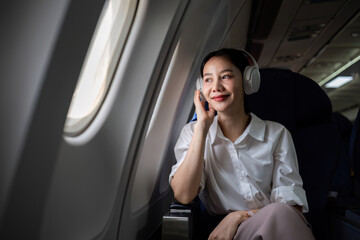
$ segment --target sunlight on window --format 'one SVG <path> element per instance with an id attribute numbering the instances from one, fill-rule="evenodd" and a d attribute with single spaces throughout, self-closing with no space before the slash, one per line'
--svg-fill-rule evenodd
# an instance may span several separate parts
<path id="1" fill-rule="evenodd" d="M 130 28 L 131 23 L 135 13 L 136 5 L 136 1 L 126 0 L 108 0 L 105 4 L 97 26 L 84 63 L 72 100 L 67 117 L 64 130 L 67 135 L 76 135 L 82 132 L 89 124 L 95 116 L 105 97 L 113 76 Z"/>

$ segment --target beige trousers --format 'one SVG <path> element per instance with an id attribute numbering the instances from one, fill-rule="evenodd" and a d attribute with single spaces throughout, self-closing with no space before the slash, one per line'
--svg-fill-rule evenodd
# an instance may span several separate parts
<path id="1" fill-rule="evenodd" d="M 315 239 L 310 228 L 307 224 L 305 217 L 297 210 L 293 207 L 283 203 L 273 203 L 266 206 L 254 215 L 240 225 L 234 237 L 235 240 L 288 240 L 286 239 L 295 240 L 302 240 Z"/>

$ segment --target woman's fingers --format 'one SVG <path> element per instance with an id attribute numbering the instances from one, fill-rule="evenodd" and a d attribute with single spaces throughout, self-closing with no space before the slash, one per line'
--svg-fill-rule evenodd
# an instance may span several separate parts
<path id="1" fill-rule="evenodd" d="M 196 90 L 194 96 L 194 102 L 196 109 L 197 114 L 199 114 L 199 111 L 205 112 L 205 99 L 201 99 L 200 101 L 200 97 L 201 95 L 199 90 Z"/>
<path id="2" fill-rule="evenodd" d="M 214 119 L 215 114 L 215 110 L 211 107 L 212 108 L 208 111 L 206 111 L 205 106 L 206 99 L 204 97 L 200 99 L 201 95 L 199 90 L 195 90 L 194 99 L 195 108 L 197 116 L 197 122 L 200 123 L 205 123 L 205 126 L 210 127 Z"/>
<path id="3" fill-rule="evenodd" d="M 196 107 L 200 106 L 198 105 L 201 104 L 200 97 L 200 91 L 199 90 L 195 90 L 194 99 L 194 103 Z"/>

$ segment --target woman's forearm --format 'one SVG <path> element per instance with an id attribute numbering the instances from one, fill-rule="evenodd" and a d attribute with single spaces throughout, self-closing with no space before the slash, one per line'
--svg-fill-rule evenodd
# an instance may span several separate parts
<path id="1" fill-rule="evenodd" d="M 179 167 L 176 172 L 171 182 L 171 186 L 174 192 L 175 199 L 181 203 L 186 204 L 190 203 L 197 195 L 200 187 L 200 185 L 204 163 L 204 155 L 205 141 L 208 129 L 209 128 L 200 123 L 197 123 L 194 129 L 194 133 L 191 141 L 189 149 L 185 158 L 183 162 Z"/>

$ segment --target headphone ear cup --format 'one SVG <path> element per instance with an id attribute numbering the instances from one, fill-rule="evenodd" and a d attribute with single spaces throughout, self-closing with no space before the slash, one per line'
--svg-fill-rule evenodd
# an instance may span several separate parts
<path id="1" fill-rule="evenodd" d="M 196 89 L 201 91 L 202 93 L 203 89 L 203 83 L 202 78 L 198 78 L 196 82 Z"/>
<path id="2" fill-rule="evenodd" d="M 247 66 L 244 70 L 243 77 L 243 81 L 244 91 L 246 95 L 249 95 L 253 93 L 257 92 L 260 86 L 260 75 L 258 67 L 254 66 Z"/>

